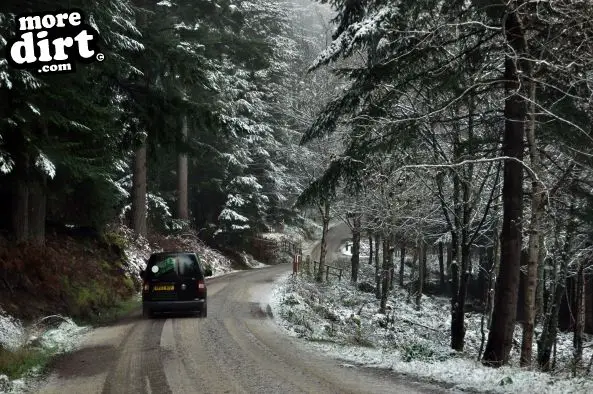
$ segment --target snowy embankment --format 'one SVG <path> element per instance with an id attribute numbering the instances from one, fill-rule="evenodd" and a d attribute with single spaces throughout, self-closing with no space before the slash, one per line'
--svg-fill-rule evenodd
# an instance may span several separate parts
<path id="1" fill-rule="evenodd" d="M 74 350 L 82 338 L 83 334 L 90 332 L 92 328 L 79 326 L 69 317 L 55 315 L 42 318 L 30 326 L 26 326 L 19 320 L 7 314 L 0 307 L 0 348 L 13 352 L 17 351 L 22 348 L 32 348 L 55 355 Z M 198 252 L 203 261 L 212 268 L 213 276 L 220 276 L 234 271 L 232 267 L 232 261 L 217 251 L 207 247 L 203 242 L 193 235 L 163 238 L 151 243 L 143 238 L 136 238 L 129 228 L 119 227 L 111 230 L 117 238 L 125 240 L 126 247 L 123 251 L 125 258 L 124 271 L 126 276 L 138 280 L 140 270 L 145 268 L 146 261 L 151 253 L 165 250 L 169 248 L 179 248 L 185 250 L 194 250 Z M 25 388 L 35 384 L 40 376 L 38 367 L 34 367 L 24 377 L 12 381 L 5 375 L 0 375 L 0 393 L 7 393 L 22 392 Z M 253 268 L 264 266 L 245 255 L 246 264 Z"/>
<path id="2" fill-rule="evenodd" d="M 304 231 L 289 226 L 285 226 L 284 232 L 273 232 L 260 234 L 262 238 L 273 241 L 280 242 L 284 240 L 287 240 L 298 245 L 304 243 L 306 238 Z"/>
<path id="3" fill-rule="evenodd" d="M 395 290 L 389 298 L 386 314 L 377 313 L 379 303 L 373 292 L 362 292 L 346 281 L 339 282 L 335 279 L 328 284 L 318 285 L 304 278 L 293 278 L 286 274 L 275 286 L 271 304 L 274 315 L 289 334 L 307 339 L 310 345 L 351 365 L 366 367 L 386 368 L 421 380 L 450 385 L 459 390 L 499 393 L 580 393 L 593 392 L 593 379 L 586 377 L 570 378 L 570 364 L 572 341 L 570 334 L 560 334 L 557 348 L 557 365 L 566 367 L 550 374 L 520 369 L 517 364 L 520 341 L 520 327 L 515 330 L 516 338 L 512 353 L 513 362 L 508 366 L 496 369 L 484 367 L 477 359 L 481 343 L 481 315 L 477 313 L 466 313 L 467 329 L 465 351 L 459 354 L 449 348 L 450 300 L 446 298 L 423 296 L 420 311 L 416 309 L 406 290 Z M 375 267 L 361 263 L 360 281 L 372 285 Z M 587 362 L 593 354 L 592 348 L 585 348 L 583 359 Z"/>
<path id="4" fill-rule="evenodd" d="M 231 260 L 218 251 L 206 246 L 204 242 L 192 234 L 188 234 L 174 237 L 167 237 L 155 239 L 152 243 L 143 238 L 136 238 L 131 229 L 125 228 L 120 228 L 117 230 L 128 242 L 128 246 L 124 251 L 127 263 L 126 275 L 132 277 L 139 277 L 140 270 L 145 268 L 147 259 L 154 253 L 169 250 L 178 250 L 195 251 L 200 256 L 201 260 L 211 268 L 214 277 L 233 272 Z"/>
<path id="5" fill-rule="evenodd" d="M 321 236 L 321 231 L 322 227 L 317 223 L 311 219 L 305 219 L 305 220 L 301 227 L 297 227 L 289 225 L 284 226 L 281 232 L 273 232 L 261 234 L 263 238 L 276 241 L 288 240 L 298 245 L 303 245 L 308 243 L 312 239 L 319 239 Z M 336 223 L 332 223 L 334 226 Z"/>
<path id="6" fill-rule="evenodd" d="M 6 314 L 0 308 L 0 348 L 15 352 L 24 347 L 37 349 L 50 354 L 58 354 L 74 350 L 81 336 L 89 331 L 88 327 L 80 327 L 69 318 L 57 315 L 49 316 L 40 319 L 30 326 L 26 327 L 18 320 Z M 8 393 L 21 392 L 35 380 L 39 378 L 39 367 L 34 367 L 23 377 L 12 381 L 5 375 L 0 375 L 0 393 Z"/>

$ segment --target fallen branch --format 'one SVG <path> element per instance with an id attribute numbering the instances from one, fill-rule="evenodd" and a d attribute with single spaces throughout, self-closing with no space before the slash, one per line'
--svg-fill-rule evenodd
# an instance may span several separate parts
<path id="1" fill-rule="evenodd" d="M 444 333 L 441 330 L 430 327 L 407 319 L 402 318 L 401 320 L 408 323 L 420 326 L 427 329 L 435 331 L 440 333 Z"/>
<path id="2" fill-rule="evenodd" d="M 357 313 L 360 317 L 360 313 L 361 314 L 364 307 L 370 303 L 368 302 L 366 303 L 364 303 L 360 308 Z"/>
<path id="3" fill-rule="evenodd" d="M 37 321 L 33 326 L 37 326 L 43 322 L 44 321 L 51 318 L 58 318 L 64 321 L 64 322 L 68 322 L 68 319 L 60 315 L 51 315 L 44 317 Z"/>

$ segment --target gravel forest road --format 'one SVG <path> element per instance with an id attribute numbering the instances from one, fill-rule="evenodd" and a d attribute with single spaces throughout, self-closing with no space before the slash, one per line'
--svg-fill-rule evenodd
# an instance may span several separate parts
<path id="1" fill-rule="evenodd" d="M 290 265 L 283 264 L 254 270 L 237 272 L 208 280 L 209 313 L 207 318 L 172 316 L 144 320 L 138 311 L 116 324 L 95 329 L 85 336 L 79 348 L 57 361 L 50 375 L 36 393 L 126 393 L 388 393 L 437 393 L 445 391 L 429 385 L 410 382 L 389 372 L 369 368 L 347 367 L 340 361 L 315 352 L 300 339 L 289 336 L 274 322 L 268 302 L 274 281 L 291 271 Z"/>

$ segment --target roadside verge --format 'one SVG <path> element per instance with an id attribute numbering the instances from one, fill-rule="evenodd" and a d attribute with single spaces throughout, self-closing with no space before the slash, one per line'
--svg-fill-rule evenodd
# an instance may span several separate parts
<path id="1" fill-rule="evenodd" d="M 559 372 L 554 375 L 521 369 L 514 362 L 509 366 L 496 369 L 484 367 L 476 360 L 481 340 L 479 332 L 481 314 L 467 313 L 466 320 L 468 325 L 465 352 L 459 353 L 449 348 L 450 300 L 442 297 L 423 296 L 420 310 L 416 309 L 406 290 L 396 288 L 389 297 L 386 314 L 378 314 L 378 302 L 372 288 L 374 281 L 374 266 L 366 264 L 360 264 L 359 285 L 355 286 L 345 280 L 319 284 L 306 277 L 293 277 L 289 274 L 279 277 L 273 288 L 270 303 L 273 315 L 278 325 L 290 335 L 302 339 L 308 346 L 342 361 L 345 366 L 356 368 L 376 368 L 386 370 L 420 381 L 429 382 L 457 390 L 488 393 L 526 393 L 593 392 L 593 381 L 584 377 L 570 378 L 570 371 Z M 571 340 L 570 335 L 560 335 L 558 344 L 559 360 L 570 356 Z M 589 348 L 585 358 L 589 360 L 592 352 Z"/>

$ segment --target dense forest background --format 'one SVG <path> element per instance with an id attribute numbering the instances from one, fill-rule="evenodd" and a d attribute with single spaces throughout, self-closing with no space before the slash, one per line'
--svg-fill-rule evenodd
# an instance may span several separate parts
<path id="1" fill-rule="evenodd" d="M 151 232 L 172 233 L 193 227 L 208 241 L 239 247 L 248 235 L 280 228 L 283 224 L 302 226 L 304 218 L 292 205 L 319 163 L 314 148 L 299 147 L 301 134 L 314 114 L 320 76 L 307 75 L 307 66 L 321 49 L 326 36 L 327 10 L 311 2 L 269 1 L 246 2 L 220 1 L 120 1 L 100 2 L 23 1 L 3 3 L 0 10 L 0 41 L 11 39 L 15 33 L 15 15 L 31 11 L 49 11 L 73 7 L 83 9 L 90 24 L 99 31 L 105 62 L 79 66 L 76 74 L 46 75 L 12 69 L 4 59 L 0 64 L 1 123 L 0 130 L 0 202 L 5 208 L 0 215 L 0 228 L 14 241 L 44 244 L 46 226 L 75 226 L 100 230 L 110 223 L 121 222 L 130 226 L 141 236 Z"/>
<path id="2" fill-rule="evenodd" d="M 538 366 L 549 371 L 559 326 L 574 332 L 574 368 L 582 363 L 583 331 L 593 329 L 593 289 L 591 278 L 591 154 L 592 150 L 591 107 L 593 3 L 586 1 L 438 1 L 322 0 L 337 12 L 331 43 L 317 58 L 311 69 L 320 69 L 346 58 L 351 62 L 336 71 L 348 81 L 346 90 L 328 104 L 303 136 L 303 142 L 341 133 L 347 147 L 333 159 L 324 175 L 307 187 L 298 200 L 303 205 L 322 202 L 328 211 L 342 212 L 353 230 L 352 280 L 356 281 L 358 241 L 368 233 L 385 258 L 376 260 L 376 295 L 383 311 L 394 275 L 394 250 L 401 250 L 400 282 L 403 286 L 405 248 L 414 250 L 415 292 L 419 306 L 426 276 L 426 253 L 438 256 L 441 286 L 448 289 L 451 299 L 451 348 L 462 352 L 465 342 L 468 289 L 482 289 L 482 294 L 469 294 L 483 301 L 489 329 L 487 342 L 480 353 L 484 364 L 496 367 L 510 362 L 516 322 L 521 324 L 520 365 L 531 366 L 536 343 Z"/>

